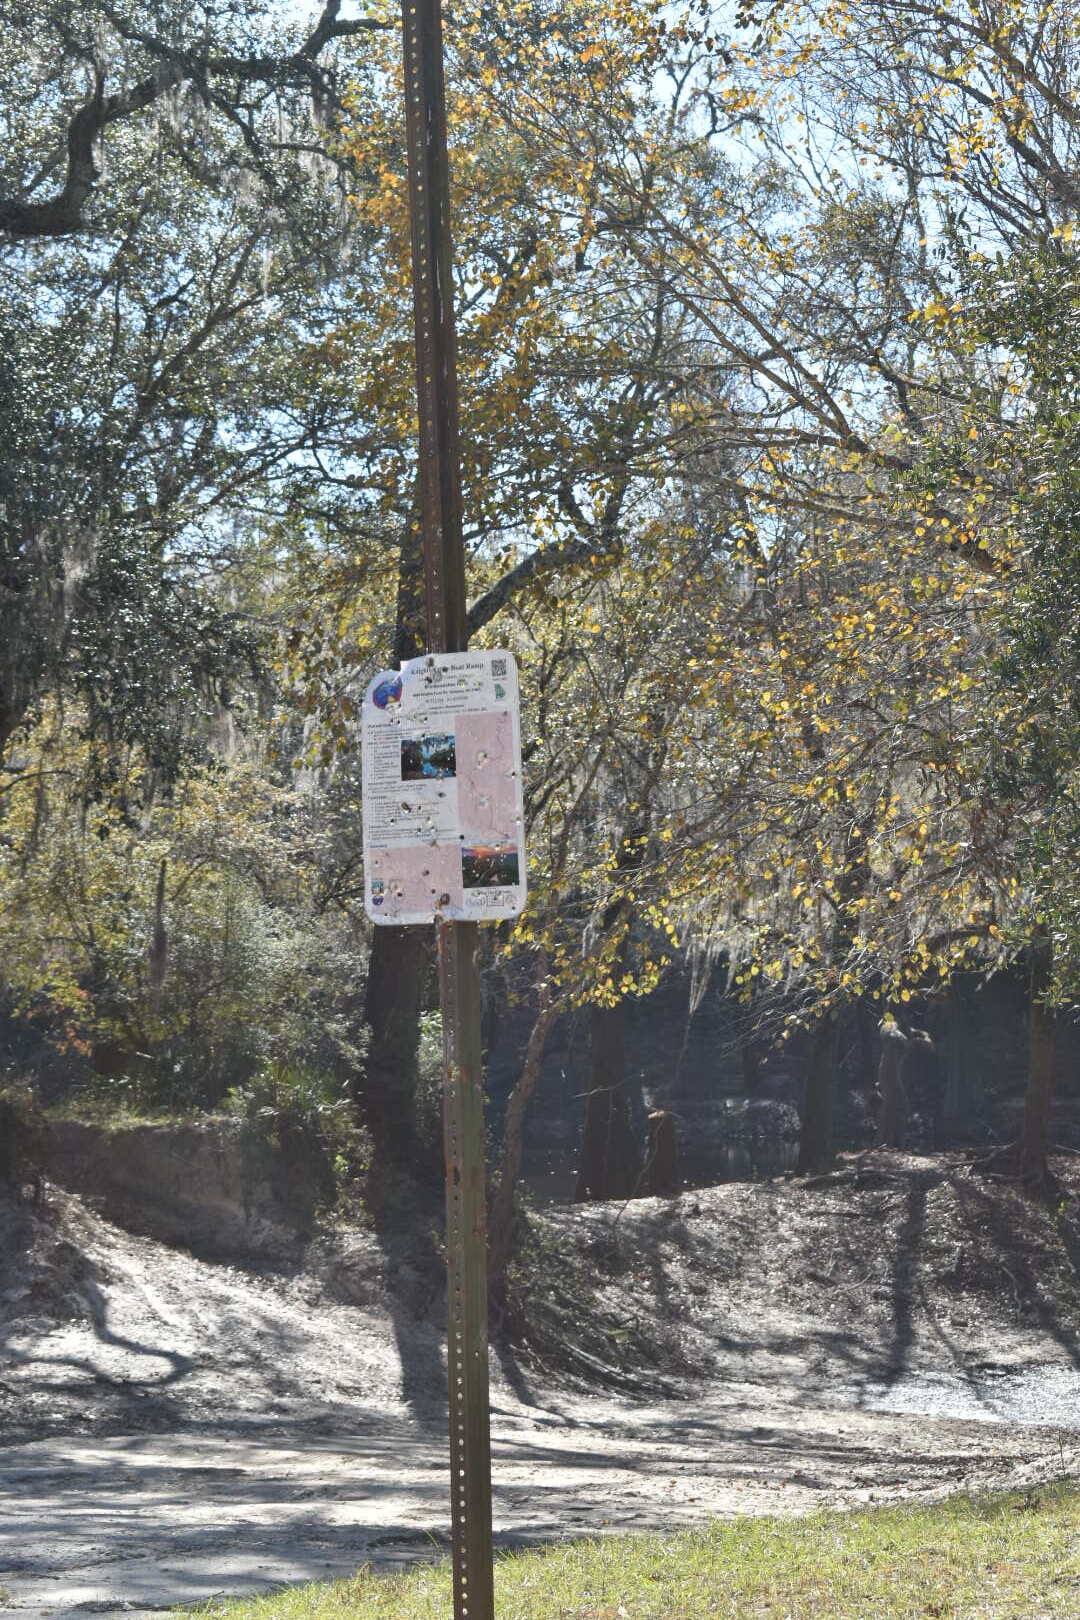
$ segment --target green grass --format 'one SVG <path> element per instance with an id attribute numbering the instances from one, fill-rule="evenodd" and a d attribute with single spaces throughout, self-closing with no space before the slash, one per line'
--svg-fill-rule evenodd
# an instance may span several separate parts
<path id="1" fill-rule="evenodd" d="M 1080 1488 L 1056 1483 L 1031 1492 L 956 1498 L 928 1506 L 902 1506 L 794 1519 L 747 1519 L 674 1535 L 582 1541 L 498 1559 L 496 1574 L 496 1620 L 931 1620 L 1072 1620 L 1080 1615 Z M 214 1606 L 203 1612 L 231 1620 L 448 1620 L 452 1613 L 449 1571 L 444 1563 L 391 1578 L 362 1572 L 349 1581 L 289 1589 L 265 1598 Z"/>
<path id="2" fill-rule="evenodd" d="M 203 1118 L 211 1117 L 210 1112 L 191 1108 L 142 1107 L 129 1098 L 111 1097 L 105 1089 L 81 1093 L 50 1105 L 41 1111 L 46 1121 L 69 1122 L 94 1126 L 104 1133 L 118 1133 L 145 1126 L 174 1126 L 194 1123 Z"/>

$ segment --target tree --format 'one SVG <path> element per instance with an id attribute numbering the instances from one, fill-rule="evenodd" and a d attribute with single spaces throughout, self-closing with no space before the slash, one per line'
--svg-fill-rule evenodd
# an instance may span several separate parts
<path id="1" fill-rule="evenodd" d="M 228 1091 L 274 1063 L 333 1076 L 356 1064 L 343 1003 L 350 973 L 363 971 L 361 942 L 347 915 L 326 906 L 321 880 L 334 861 L 323 826 L 304 796 L 279 781 L 254 753 L 187 770 L 165 794 L 149 791 L 147 758 L 139 748 L 110 749 L 111 792 L 101 791 L 103 744 L 78 734 L 71 717 L 53 706 L 19 753 L 20 772 L 4 796 L 0 838 L 0 910 L 5 918 L 0 972 L 19 1009 L 46 1020 L 58 1045 L 86 1054 L 117 1096 L 134 1103 L 181 1106 L 219 1104 Z"/>
<path id="2" fill-rule="evenodd" d="M 470 635 L 486 635 L 554 581 L 584 577 L 620 557 L 626 534 L 625 514 L 636 486 L 652 477 L 657 413 L 671 386 L 656 358 L 667 339 L 664 293 L 593 244 L 588 190 L 562 144 L 548 141 L 537 110 L 576 111 L 602 142 L 618 141 L 624 153 L 652 138 L 649 77 L 661 45 L 654 7 L 554 7 L 523 17 L 510 6 L 495 6 L 476 18 L 462 12 L 449 32 L 450 116 L 457 166 L 454 194 L 459 286 L 459 347 L 467 541 L 474 551 Z M 328 601 L 340 605 L 339 656 L 313 662 L 303 631 L 294 645 L 297 674 L 307 684 L 313 668 L 330 679 L 312 697 L 332 738 L 349 719 L 346 671 L 369 671 L 376 646 L 394 663 L 422 648 L 421 563 L 415 501 L 408 243 L 398 97 L 387 99 L 386 84 L 400 84 L 396 48 L 389 42 L 356 86 L 351 104 L 357 167 L 371 178 L 356 194 L 361 223 L 382 251 L 382 275 L 340 343 L 360 375 L 356 403 L 363 431 L 351 478 L 366 491 L 367 524 L 345 556 L 331 559 L 310 593 L 306 624 L 321 643 Z M 425 956 L 424 934 L 414 930 L 378 930 L 375 937 L 366 1010 L 372 1038 L 360 1102 L 388 1153 L 407 1161 Z M 517 87 L 512 108 L 500 97 L 508 79 Z M 382 623 L 370 612 L 373 600 L 382 603 Z"/>
<path id="3" fill-rule="evenodd" d="M 886 0 L 858 7 L 774 5 L 760 10 L 751 36 L 733 40 L 722 71 L 699 80 L 702 103 L 729 111 L 765 159 L 745 163 L 742 193 L 728 183 L 724 232 L 701 229 L 693 186 L 657 207 L 631 175 L 622 188 L 641 254 L 645 219 L 679 265 L 677 295 L 700 326 L 702 344 L 744 378 L 744 397 L 721 413 L 701 381 L 696 410 L 729 453 L 724 482 L 746 502 L 749 563 L 761 591 L 780 592 L 785 622 L 831 618 L 830 596 L 848 594 L 852 551 L 862 556 L 861 607 L 838 605 L 831 627 L 798 689 L 765 667 L 740 693 L 751 714 L 762 686 L 792 749 L 781 762 L 768 747 L 744 774 L 750 793 L 809 787 L 806 815 L 789 803 L 776 818 L 768 870 L 794 869 L 804 909 L 826 901 L 836 913 L 806 953 L 805 915 L 788 936 L 784 964 L 760 954 L 771 932 L 756 885 L 713 927 L 745 953 L 744 982 L 818 965 L 802 978 L 821 1018 L 853 988 L 899 1004 L 966 956 L 987 968 L 1029 947 L 1033 919 L 1032 845 L 1046 847 L 1044 815 L 1014 766 L 1040 730 L 993 675 L 1011 609 L 1029 602 L 1033 559 L 1024 519 L 1036 490 L 1027 427 L 1034 375 L 1019 346 L 977 338 L 969 314 L 985 312 L 982 263 L 997 248 L 1017 267 L 1033 255 L 1059 256 L 1075 229 L 1076 36 L 1068 18 L 997 2 L 954 12 Z M 821 786 L 869 850 L 850 925 L 840 927 L 838 893 L 849 864 L 819 822 L 822 804 L 804 771 L 814 757 L 827 763 Z M 738 816 L 726 794 L 721 813 L 737 856 L 724 873 L 740 894 L 739 866 L 761 850 L 770 814 Z M 865 669 L 904 670 L 911 698 L 873 681 L 859 694 L 841 656 L 853 626 L 866 624 Z M 935 631 L 925 611 L 943 579 L 960 613 Z M 877 781 L 866 801 L 858 791 L 863 760 L 873 760 Z M 815 1083 L 822 1138 L 827 1144 L 827 1083 Z M 986 577 L 967 588 L 947 553 Z M 745 472 L 736 457 L 753 442 L 761 454 Z M 791 657 L 762 613 L 773 652 Z M 753 420 L 745 402 L 753 389 L 764 407 Z M 700 888 L 719 887 L 715 865 Z"/>
<path id="4" fill-rule="evenodd" d="M 1021 1180 L 1035 1192 L 1047 1188 L 1051 1116 L 1055 1085 L 1055 1008 L 1075 999 L 1079 984 L 1074 872 L 1080 846 L 1077 786 L 1080 779 L 1080 717 L 1076 697 L 1080 658 L 1077 636 L 1076 471 L 1076 384 L 1073 343 L 1077 314 L 1075 250 L 1060 241 L 987 269 L 967 319 L 972 339 L 1009 354 L 1021 378 L 1020 401 L 1010 432 L 1023 481 L 1017 481 L 1022 571 L 1004 613 L 995 687 L 1010 722 L 987 739 L 987 773 L 997 792 L 1011 795 L 1025 810 L 1019 856 L 1027 901 L 1013 922 L 1014 949 L 1027 957 L 1029 986 L 1029 1081 L 1017 1158 Z"/>
<path id="5" fill-rule="evenodd" d="M 322 108 L 334 87 L 334 42 L 368 31 L 368 22 L 342 20 L 331 3 L 308 32 L 275 28 L 257 6 L 224 7 L 199 16 L 160 2 L 148 11 L 94 3 L 71 19 L 50 6 L 8 7 L 0 79 L 5 135 L 0 181 L 0 331 L 3 335 L 5 400 L 0 465 L 0 756 L 39 696 L 76 691 L 93 729 L 145 745 L 165 772 L 176 770 L 192 698 L 213 685 L 225 696 L 252 658 L 253 636 L 228 602 L 223 577 L 242 555 L 255 509 L 261 523 L 306 501 L 327 516 L 342 439 L 342 414 L 319 378 L 317 334 L 340 310 L 325 271 L 345 241 L 339 171 L 330 163 L 312 99 Z"/>
<path id="6" fill-rule="evenodd" d="M 189 173 L 221 194 L 251 175 L 276 204 L 297 180 L 297 157 L 324 158 L 325 148 L 315 132 L 319 120 L 334 120 L 341 111 L 336 43 L 391 26 L 383 16 L 342 19 L 340 0 L 327 0 L 314 23 L 281 25 L 266 8 L 249 0 L 239 6 L 214 3 L 197 14 L 171 0 L 136 7 L 93 0 L 71 16 L 47 4 L 14 4 L 6 0 L 2 10 L 9 92 L 3 99 L 4 159 L 0 174 L 0 235 L 17 240 L 108 234 L 116 219 L 110 206 L 118 189 L 114 165 L 125 171 L 132 148 L 153 156 L 168 146 Z M 231 137 L 224 149 L 212 141 L 224 132 Z M 314 117 L 303 118 L 305 102 Z"/>

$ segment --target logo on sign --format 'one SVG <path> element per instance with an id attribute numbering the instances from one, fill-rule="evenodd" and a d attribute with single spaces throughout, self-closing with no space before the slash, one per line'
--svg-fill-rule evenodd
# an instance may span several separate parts
<path id="1" fill-rule="evenodd" d="M 372 691 L 372 701 L 377 708 L 385 710 L 396 705 L 401 701 L 402 691 L 402 681 L 399 676 L 392 679 L 381 680 Z"/>

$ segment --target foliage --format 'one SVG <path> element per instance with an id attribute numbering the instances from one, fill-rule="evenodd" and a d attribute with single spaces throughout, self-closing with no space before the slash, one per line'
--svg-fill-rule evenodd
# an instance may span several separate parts
<path id="1" fill-rule="evenodd" d="M 320 1149 L 329 1167 L 328 1201 L 338 1214 L 358 1209 L 360 1185 L 370 1157 L 370 1145 L 357 1122 L 346 1085 L 328 1072 L 273 1059 L 242 1085 L 231 1086 L 224 1099 L 225 1112 L 245 1125 L 257 1139 L 273 1147 L 291 1134 L 301 1134 Z"/>
<path id="2" fill-rule="evenodd" d="M 443 1155 L 443 1047 L 442 1018 L 439 1012 L 421 1013 L 420 1024 L 417 1083 L 415 1107 L 416 1146 L 420 1162 L 432 1168 L 432 1179 L 437 1182 Z"/>
<path id="3" fill-rule="evenodd" d="M 4 157 L 0 175 L 0 231 L 15 241 L 99 234 L 116 194 L 116 166 L 142 145 L 172 146 L 200 184 L 239 191 L 246 179 L 278 207 L 296 187 L 304 159 L 322 155 L 315 134 L 320 119 L 330 123 L 336 110 L 336 48 L 340 42 L 388 25 L 382 18 L 341 19 L 339 0 L 328 0 L 319 16 L 309 21 L 296 14 L 285 25 L 258 3 L 213 0 L 197 14 L 173 0 L 154 0 L 137 8 L 91 0 L 70 18 L 46 5 L 5 2 L 1 12 L 9 56 L 2 63 L 12 92 L 3 102 Z"/>
<path id="4" fill-rule="evenodd" d="M 655 475 L 654 429 L 670 384 L 652 351 L 673 311 L 653 309 L 654 292 L 597 233 L 577 152 L 547 122 L 554 111 L 567 120 L 572 106 L 600 141 L 624 154 L 650 142 L 658 112 L 646 90 L 658 59 L 656 6 L 561 7 L 529 19 L 507 6 L 461 11 L 447 32 L 455 171 L 453 223 L 457 250 L 459 365 L 467 538 L 474 594 L 468 620 L 473 636 L 510 622 L 519 602 L 541 596 L 547 580 L 586 575 L 620 552 L 625 536 L 619 520 L 639 476 L 647 492 Z M 301 546 L 294 576 L 303 613 L 291 640 L 287 670 L 329 734 L 327 760 L 353 718 L 355 698 L 349 675 L 416 650 L 420 642 L 419 555 L 416 529 L 411 294 L 398 41 L 389 37 L 377 44 L 350 89 L 350 145 L 358 174 L 354 203 L 373 251 L 358 280 L 356 312 L 325 345 L 325 358 L 345 370 L 357 423 L 349 479 L 363 520 L 335 543 Z M 493 51 L 515 94 L 508 104 L 493 65 Z"/>
<path id="5" fill-rule="evenodd" d="M 256 645 L 243 568 L 253 530 L 287 507 L 332 508 L 340 419 L 312 361 L 319 331 L 339 308 L 332 261 L 347 252 L 339 169 L 331 160 L 312 96 L 329 109 L 336 43 L 369 31 L 366 23 L 340 21 L 333 3 L 306 42 L 297 24 L 283 29 L 258 5 L 209 7 L 196 19 L 168 0 L 138 10 L 95 3 L 64 19 L 48 5 L 5 5 L 5 48 L 0 54 L 0 117 L 6 130 L 0 174 L 0 331 L 4 356 L 0 464 L 0 756 L 40 696 L 73 691 L 96 733 L 142 745 L 155 769 L 175 775 L 194 742 L 185 723 L 193 707 L 229 696 L 250 666 Z"/>
<path id="6" fill-rule="evenodd" d="M 248 761 L 203 767 L 175 783 L 170 794 L 151 801 L 141 785 L 146 761 L 137 753 L 111 753 L 112 792 L 102 793 L 100 749 L 57 723 L 40 729 L 20 762 L 21 772 L 6 796 L 0 831 L 0 896 L 8 922 L 0 957 L 6 979 L 26 1010 L 48 1010 L 59 1042 L 90 1053 L 116 1091 L 141 1107 L 215 1102 L 233 1084 L 274 1059 L 304 1058 L 346 1068 L 357 1059 L 341 1010 L 340 974 L 350 960 L 360 972 L 359 948 L 346 921 L 314 908 L 320 839 L 306 823 L 304 800 Z"/>
<path id="7" fill-rule="evenodd" d="M 987 250 L 1004 243 L 1020 275 L 1033 252 L 1060 257 L 1070 235 L 1075 43 L 1065 24 L 1047 29 L 1006 5 L 1000 30 L 972 14 L 939 27 L 908 6 L 768 6 L 751 46 L 736 39 L 722 65 L 687 75 L 689 104 L 722 107 L 704 144 L 753 135 L 762 155 L 714 170 L 710 227 L 696 213 L 709 170 L 702 157 L 674 168 L 664 189 L 629 168 L 612 177 L 626 212 L 617 232 L 640 264 L 663 242 L 688 330 L 740 388 L 717 398 L 702 364 L 677 399 L 698 435 L 689 511 L 701 515 L 713 490 L 728 502 L 727 562 L 704 636 L 684 642 L 680 716 L 667 738 L 653 852 L 621 884 L 628 902 L 652 879 L 681 932 L 736 960 L 735 982 L 778 986 L 812 1015 L 859 993 L 901 1002 L 966 965 L 995 966 L 1026 943 L 1033 913 L 1028 856 L 1041 808 L 1000 766 L 1030 746 L 1031 722 L 993 675 L 1009 614 L 1031 603 L 1039 557 L 1024 528 L 1032 488 L 1027 417 L 1039 393 L 1038 368 L 1015 332 L 1007 348 L 988 334 Z M 684 533 L 667 510 L 663 551 L 684 554 Z M 1003 74 L 1013 74 L 1013 100 L 980 101 Z M 1068 602 L 1068 557 L 1046 599 Z M 652 563 L 639 588 L 655 590 L 663 572 Z M 915 85 L 920 115 L 900 126 Z"/>
<path id="8" fill-rule="evenodd" d="M 460 14 L 450 34 L 451 125 L 458 135 L 455 204 L 474 629 L 515 646 L 526 680 L 532 902 L 505 947 L 543 956 L 558 992 L 609 1006 L 654 987 L 677 942 L 726 961 L 769 1034 L 868 996 L 892 1010 L 964 971 L 994 972 L 1025 949 L 1038 916 L 1031 862 L 1041 810 L 1002 764 L 1024 752 L 1031 727 L 996 674 L 1013 604 L 1024 601 L 1032 558 L 1025 531 L 1030 360 L 979 332 L 989 254 L 1023 260 L 1070 238 L 1074 57 L 1072 34 L 1004 6 L 1000 25 L 961 17 L 939 31 L 904 4 L 881 4 L 768 6 L 721 48 L 707 21 L 680 12 L 669 30 L 647 4 L 524 19 L 512 6 Z M 342 353 L 361 357 L 358 409 L 382 460 L 368 465 L 375 533 L 395 535 L 396 578 L 387 576 L 385 544 L 336 577 L 370 580 L 380 618 L 345 615 L 347 658 L 367 658 L 417 620 L 407 243 L 396 106 L 397 63 L 375 53 L 351 100 L 361 219 L 386 247 L 386 271 L 362 317 L 342 333 Z M 332 724 L 342 667 L 322 637 L 310 705 Z M 293 643 L 298 672 L 309 666 L 302 635 Z"/>
<path id="9" fill-rule="evenodd" d="M 1076 868 L 1080 847 L 1080 557 L 1077 522 L 1080 511 L 1078 396 L 1075 348 L 1080 303 L 1075 251 L 1055 246 L 1016 262 L 1006 261 L 987 270 L 982 296 L 972 312 L 981 340 L 1014 354 L 1024 373 L 1027 412 L 1014 428 L 1024 468 L 1021 533 L 1025 569 L 1007 607 L 1004 642 L 997 665 L 998 684 L 1009 705 L 1011 725 L 994 739 L 992 762 L 996 783 L 1023 800 L 1027 814 L 1023 855 L 1030 877 L 1033 911 L 1049 931 L 1054 955 L 1054 994 L 1059 1001 L 1074 996 L 1080 981 L 1080 933 L 1077 926 Z"/>
<path id="10" fill-rule="evenodd" d="M 1077 30 L 1067 14 L 987 0 L 947 13 L 894 0 L 775 0 L 742 8 L 726 39 L 708 7 L 640 1 L 496 3 L 455 8 L 447 35 L 471 635 L 514 648 L 523 674 L 531 900 L 498 948 L 533 960 L 558 1004 L 611 1008 L 654 989 L 681 949 L 726 964 L 761 1038 L 870 998 L 886 1018 L 961 973 L 993 974 L 1050 928 L 1060 1001 L 1080 985 L 1080 648 L 1077 644 L 1075 290 Z M 211 9 L 198 25 L 164 0 L 139 17 L 94 3 L 69 26 L 35 5 L 18 13 L 0 68 L 8 140 L 0 173 L 0 504 L 0 900 L 8 924 L 0 964 L 26 1006 L 49 1011 L 61 1042 L 85 1047 L 143 1102 L 213 1100 L 278 1063 L 338 1075 L 361 1064 L 355 989 L 364 961 L 355 730 L 362 679 L 422 645 L 409 254 L 398 30 L 392 13 L 278 22 L 255 3 Z M 438 1152 L 431 1024 L 420 1027 L 423 1151 Z"/>

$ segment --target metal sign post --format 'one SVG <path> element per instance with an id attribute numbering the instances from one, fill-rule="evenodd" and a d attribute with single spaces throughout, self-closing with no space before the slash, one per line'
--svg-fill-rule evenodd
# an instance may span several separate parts
<path id="1" fill-rule="evenodd" d="M 447 1198 L 449 1405 L 455 1620 L 494 1620 L 486 1283 L 486 1216 L 477 924 L 436 922 L 444 1045 L 444 1102 Z M 419 409 L 419 480 L 425 568 L 429 652 L 462 652 L 467 642 L 449 190 L 440 0 L 402 0 L 408 171 L 411 212 L 417 398 Z"/>

